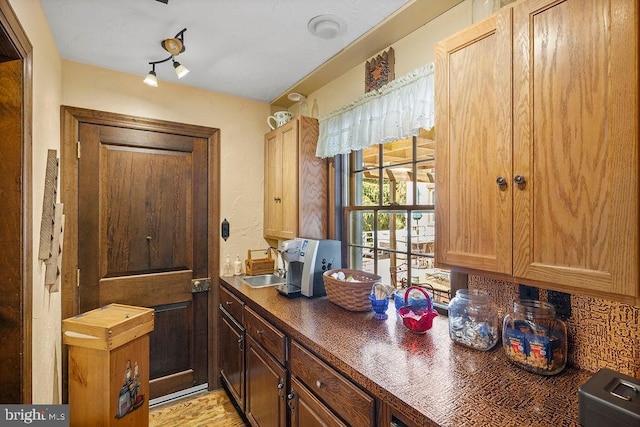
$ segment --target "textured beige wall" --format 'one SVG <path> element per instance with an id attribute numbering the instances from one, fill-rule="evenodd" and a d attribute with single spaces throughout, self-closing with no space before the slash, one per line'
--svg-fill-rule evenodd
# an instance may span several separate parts
<path id="1" fill-rule="evenodd" d="M 395 59 L 395 76 L 398 78 L 416 69 L 434 61 L 434 47 L 437 42 L 472 24 L 471 5 L 471 0 L 466 0 L 392 45 Z M 315 100 L 317 104 L 319 117 L 325 115 L 350 103 L 364 94 L 365 61 L 341 76 L 307 96 L 307 103 L 310 111 Z M 289 110 L 296 111 L 297 105 Z"/>

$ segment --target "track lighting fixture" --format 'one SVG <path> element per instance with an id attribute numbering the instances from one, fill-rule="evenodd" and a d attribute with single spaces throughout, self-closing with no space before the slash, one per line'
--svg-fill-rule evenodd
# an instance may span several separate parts
<path id="1" fill-rule="evenodd" d="M 162 41 L 161 45 L 166 51 L 170 53 L 170 56 L 161 60 L 149 62 L 152 68 L 143 81 L 146 84 L 153 87 L 157 87 L 158 83 L 155 68 L 156 64 L 172 61 L 177 77 L 180 79 L 186 75 L 189 71 L 186 67 L 175 60 L 176 56 L 185 51 L 184 40 L 184 33 L 187 29 L 186 28 L 181 31 L 173 38 L 169 38 Z"/>

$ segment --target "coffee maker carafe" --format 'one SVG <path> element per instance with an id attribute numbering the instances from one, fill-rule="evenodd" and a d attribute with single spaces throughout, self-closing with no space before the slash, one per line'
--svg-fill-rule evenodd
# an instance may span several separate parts
<path id="1" fill-rule="evenodd" d="M 314 297 L 326 295 L 322 274 L 328 270 L 341 267 L 341 242 L 336 240 L 317 240 L 302 238 L 283 241 L 280 246 L 279 250 L 283 259 L 286 272 L 286 283 L 277 287 L 278 292 L 288 297 L 303 295 L 309 297 Z"/>

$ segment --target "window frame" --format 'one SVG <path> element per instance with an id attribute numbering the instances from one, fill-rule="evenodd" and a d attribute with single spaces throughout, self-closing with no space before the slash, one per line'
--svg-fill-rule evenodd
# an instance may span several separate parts
<path id="1" fill-rule="evenodd" d="M 435 216 L 435 195 L 430 196 L 431 204 L 417 204 L 419 192 L 418 166 L 431 164 L 430 168 L 435 174 L 435 153 L 425 158 L 418 158 L 418 138 L 426 136 L 421 132 L 420 136 L 411 137 L 411 159 L 398 162 L 385 162 L 385 144 L 377 144 L 377 163 L 373 166 L 366 166 L 363 157 L 365 149 L 342 156 L 342 176 L 343 202 L 339 209 L 342 213 L 344 259 L 354 268 L 358 268 L 354 261 L 363 259 L 363 251 L 372 251 L 373 272 L 379 275 L 380 261 L 381 255 L 387 253 L 391 256 L 403 255 L 406 266 L 406 282 L 402 283 L 396 280 L 396 288 L 404 288 L 413 276 L 414 259 L 432 260 L 427 265 L 435 266 L 435 252 L 425 253 L 414 249 L 413 237 L 411 221 L 414 212 L 427 212 Z M 404 251 L 393 248 L 382 248 L 378 242 L 379 218 L 381 213 L 394 213 L 406 215 L 406 245 Z M 403 205 L 393 198 L 384 199 L 386 172 L 400 166 L 411 170 L 411 194 L 406 194 L 407 200 Z M 352 216 L 358 212 L 373 213 L 373 240 L 370 244 L 364 240 L 364 234 L 361 224 L 358 233 L 360 241 L 354 240 Z M 363 205 L 361 200 L 363 176 L 368 171 L 377 176 L 378 192 L 377 198 L 378 202 L 374 205 Z M 438 299 L 447 299 L 444 303 L 435 302 L 435 305 L 443 311 L 447 309 L 448 301 L 453 297 L 451 282 L 447 280 L 448 295 Z M 401 267 L 395 258 L 393 266 L 388 269 Z M 435 177 L 432 176 L 433 189 L 435 193 Z M 426 289 L 433 290 L 431 286 L 425 285 Z M 435 144 L 432 137 L 426 137 Z M 433 130 L 426 133 L 433 135 Z"/>

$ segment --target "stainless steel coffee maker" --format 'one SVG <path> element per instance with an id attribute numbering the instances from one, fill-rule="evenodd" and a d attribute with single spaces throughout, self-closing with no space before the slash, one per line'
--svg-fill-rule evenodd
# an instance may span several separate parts
<path id="1" fill-rule="evenodd" d="M 288 297 L 295 297 L 301 295 L 308 297 L 316 297 L 326 295 L 322 275 L 325 271 L 341 267 L 341 242 L 336 240 L 318 240 L 303 238 L 295 238 L 295 239 L 283 241 L 279 249 L 284 263 L 286 278 L 286 283 L 277 287 L 278 292 Z"/>

